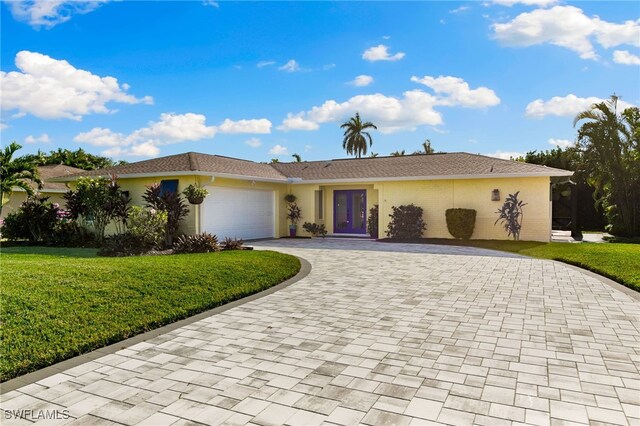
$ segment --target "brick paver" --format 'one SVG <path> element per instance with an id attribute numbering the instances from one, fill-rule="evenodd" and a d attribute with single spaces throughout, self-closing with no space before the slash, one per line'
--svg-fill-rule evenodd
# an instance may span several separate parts
<path id="1" fill-rule="evenodd" d="M 270 248 L 302 256 L 314 266 L 308 277 L 285 289 L 3 395 L 2 410 L 69 410 L 69 420 L 45 421 L 51 424 L 122 424 L 177 425 L 194 423 L 276 425 L 352 424 L 389 425 L 445 423 L 454 424 L 544 424 L 579 423 L 640 424 L 640 302 L 586 274 L 562 264 L 472 248 L 426 246 L 342 240 L 281 240 L 257 243 L 258 249 Z M 3 424 L 22 423 L 3 419 Z"/>

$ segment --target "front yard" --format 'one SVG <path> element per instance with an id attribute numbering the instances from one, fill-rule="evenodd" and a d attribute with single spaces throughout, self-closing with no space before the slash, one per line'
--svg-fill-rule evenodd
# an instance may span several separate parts
<path id="1" fill-rule="evenodd" d="M 67 249 L 32 247 L 2 248 L 0 259 L 2 266 L 1 311 L 0 382 L 178 320 L 265 289 L 294 276 L 300 270 L 300 261 L 293 256 L 267 251 L 227 251 L 216 253 L 118 258 L 97 257 L 93 249 Z"/>

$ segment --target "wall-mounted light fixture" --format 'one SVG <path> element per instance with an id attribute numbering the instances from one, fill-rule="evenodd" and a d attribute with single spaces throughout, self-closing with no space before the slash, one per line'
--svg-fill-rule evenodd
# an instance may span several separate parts
<path id="1" fill-rule="evenodd" d="M 494 201 L 499 201 L 500 199 L 500 193 L 499 189 L 493 189 L 491 195 L 491 200 Z"/>

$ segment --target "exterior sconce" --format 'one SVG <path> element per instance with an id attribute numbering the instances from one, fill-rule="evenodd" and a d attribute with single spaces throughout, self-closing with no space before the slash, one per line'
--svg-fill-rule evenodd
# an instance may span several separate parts
<path id="1" fill-rule="evenodd" d="M 500 193 L 499 189 L 493 189 L 491 195 L 491 201 L 500 201 Z"/>

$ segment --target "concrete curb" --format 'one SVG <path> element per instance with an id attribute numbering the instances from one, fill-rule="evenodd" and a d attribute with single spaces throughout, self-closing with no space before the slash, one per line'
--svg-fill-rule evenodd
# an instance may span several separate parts
<path id="1" fill-rule="evenodd" d="M 0 384 L 0 394 L 4 394 L 80 365 L 97 359 L 142 342 L 185 326 L 244 304 L 264 297 L 289 286 L 305 278 L 312 270 L 311 264 L 305 259 L 296 256 L 302 264 L 299 272 L 291 278 L 281 283 L 259 292 L 215 308 L 200 313 L 184 319 L 180 320 L 101 348 L 57 363 L 7 381 Z"/>

